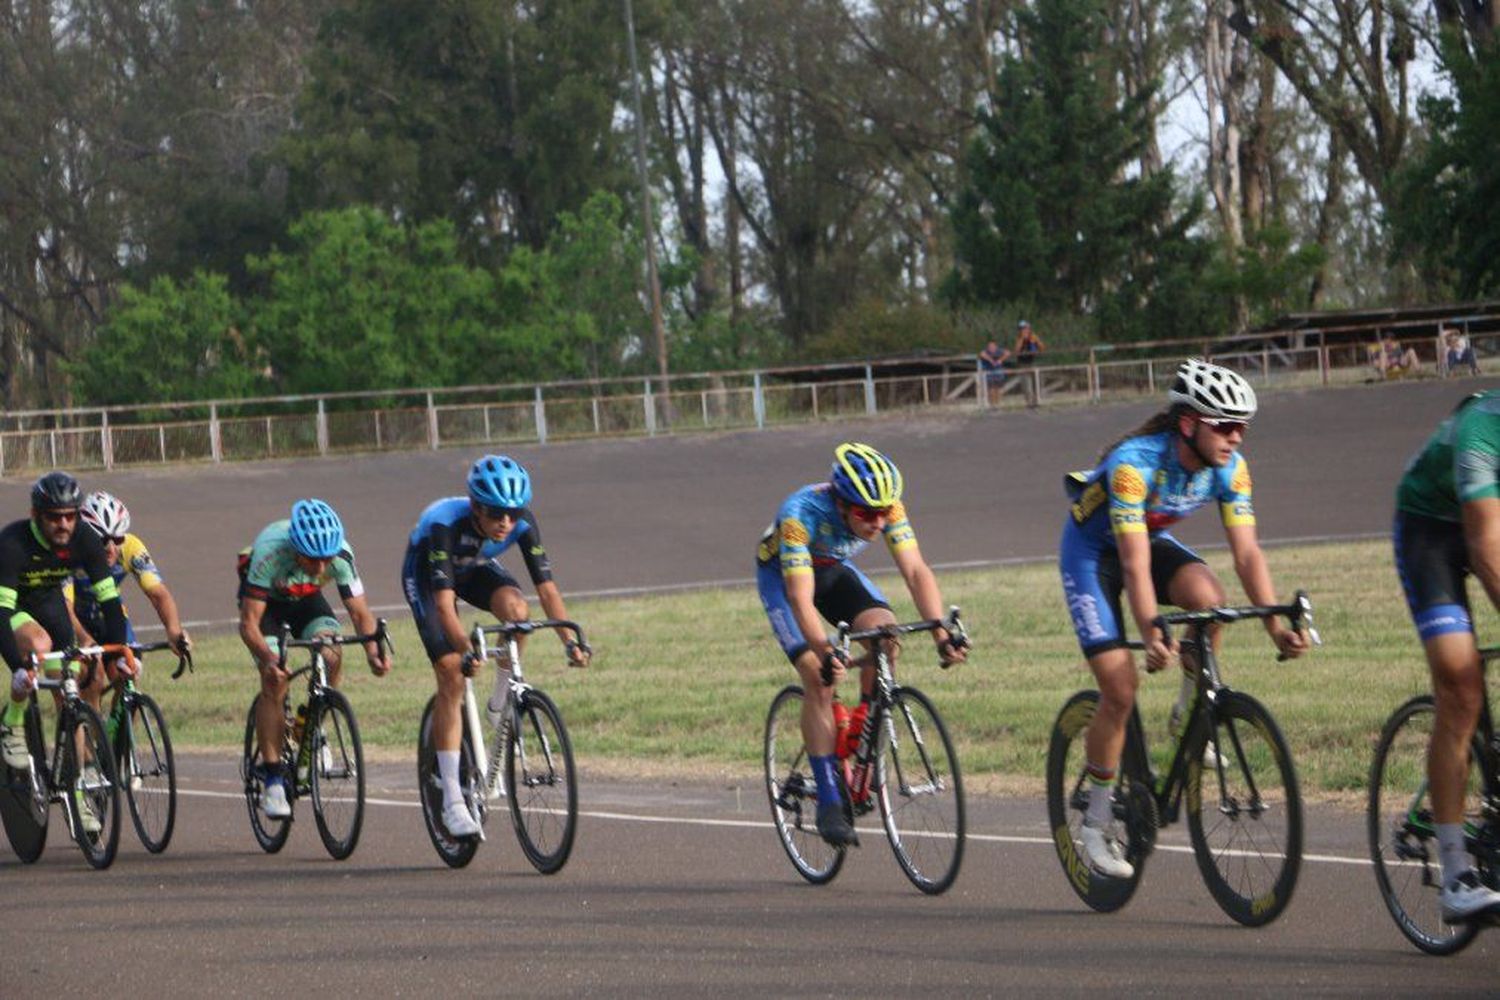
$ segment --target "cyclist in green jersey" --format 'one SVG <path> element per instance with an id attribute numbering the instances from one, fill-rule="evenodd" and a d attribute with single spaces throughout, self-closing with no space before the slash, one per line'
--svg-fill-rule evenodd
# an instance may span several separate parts
<path id="1" fill-rule="evenodd" d="M 1463 806 L 1470 747 L 1485 694 L 1481 664 L 1466 592 L 1466 576 L 1476 575 L 1493 605 L 1500 608 L 1500 390 L 1491 390 L 1468 398 L 1441 425 L 1408 465 L 1398 487 L 1393 532 L 1396 567 L 1429 664 L 1436 712 L 1428 750 L 1428 776 L 1442 871 L 1441 908 L 1445 921 L 1460 922 L 1500 913 L 1500 893 L 1483 883 L 1464 844 Z"/>

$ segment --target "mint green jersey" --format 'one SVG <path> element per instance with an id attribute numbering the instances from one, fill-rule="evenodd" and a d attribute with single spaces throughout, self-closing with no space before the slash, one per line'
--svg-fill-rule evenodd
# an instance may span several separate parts
<path id="1" fill-rule="evenodd" d="M 1411 459 L 1398 486 L 1396 498 L 1397 510 L 1453 522 L 1461 521 L 1461 503 L 1477 499 L 1500 496 L 1500 388 L 1477 394 L 1442 422 L 1420 451 Z"/>

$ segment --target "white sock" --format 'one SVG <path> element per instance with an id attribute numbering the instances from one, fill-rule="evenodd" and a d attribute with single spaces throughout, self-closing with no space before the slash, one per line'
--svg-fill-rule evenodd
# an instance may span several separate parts
<path id="1" fill-rule="evenodd" d="M 1471 864 L 1465 841 L 1462 823 L 1436 823 L 1435 828 L 1439 845 L 1443 886 L 1447 885 L 1470 868 Z"/>
<path id="2" fill-rule="evenodd" d="M 1100 828 L 1105 828 L 1113 818 L 1112 803 L 1113 783 L 1096 783 L 1091 781 L 1089 788 L 1089 802 L 1084 819 L 1088 825 Z"/>
<path id="3" fill-rule="evenodd" d="M 443 787 L 445 808 L 450 805 L 463 803 L 463 793 L 459 782 L 460 750 L 436 751 L 439 772 Z"/>

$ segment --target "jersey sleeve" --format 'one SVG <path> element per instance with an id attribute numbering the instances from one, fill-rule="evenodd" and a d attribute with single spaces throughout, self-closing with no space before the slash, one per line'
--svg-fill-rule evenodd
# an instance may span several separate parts
<path id="1" fill-rule="evenodd" d="M 525 527 L 519 536 L 516 543 L 520 549 L 531 580 L 534 585 L 552 580 L 552 574 L 550 561 L 542 541 L 538 525 L 534 513 L 529 508 L 521 513 Z"/>
<path id="2" fill-rule="evenodd" d="M 19 573 L 17 569 L 25 555 L 8 537 L 0 541 L 0 656 L 11 670 L 19 669 L 22 665 L 21 655 L 11 624 L 11 619 L 16 609 L 19 595 Z"/>
<path id="3" fill-rule="evenodd" d="M 149 551 L 140 538 L 133 534 L 127 534 L 119 555 L 121 565 L 135 578 L 143 591 L 150 592 L 163 584 L 163 578 Z"/>
<path id="4" fill-rule="evenodd" d="M 807 518 L 796 503 L 788 501 L 779 511 L 776 527 L 776 553 L 783 577 L 788 577 L 813 574 L 813 565 L 810 548 L 811 536 Z"/>
<path id="5" fill-rule="evenodd" d="M 346 601 L 354 597 L 361 597 L 365 592 L 363 584 L 358 572 L 352 547 L 345 546 L 330 563 L 329 572 L 332 576 L 342 599 Z"/>
<path id="6" fill-rule="evenodd" d="M 1105 474 L 1102 480 L 1106 489 L 1111 530 L 1115 536 L 1147 532 L 1146 503 L 1148 496 L 1148 482 L 1155 470 L 1144 466 L 1128 455 L 1111 454 L 1105 461 Z"/>
<path id="7" fill-rule="evenodd" d="M 1231 462 L 1218 472 L 1218 496 L 1222 522 L 1226 527 L 1255 524 L 1252 500 L 1252 482 L 1246 459 L 1236 451 Z"/>
<path id="8" fill-rule="evenodd" d="M 888 550 L 893 553 L 912 548 L 917 545 L 914 531 L 903 503 L 898 501 L 892 505 L 883 534 Z"/>
<path id="9" fill-rule="evenodd" d="M 1472 404 L 1461 414 L 1453 444 L 1455 494 L 1459 503 L 1475 500 L 1500 497 L 1500 400 L 1485 398 Z"/>

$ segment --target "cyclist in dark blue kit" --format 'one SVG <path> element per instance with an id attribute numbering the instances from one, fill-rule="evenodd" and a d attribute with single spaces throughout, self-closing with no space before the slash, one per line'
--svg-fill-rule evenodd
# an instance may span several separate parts
<path id="1" fill-rule="evenodd" d="M 458 613 L 457 597 L 503 621 L 526 620 L 529 608 L 518 583 L 497 560 L 510 547 L 519 547 L 545 615 L 555 619 L 567 618 L 563 597 L 555 582 L 530 503 L 533 494 L 529 474 L 517 462 L 505 456 L 487 455 L 475 462 L 467 476 L 468 495 L 445 498 L 427 506 L 411 534 L 403 563 L 402 588 L 436 676 L 437 696 L 433 712 L 433 739 L 444 792 L 443 823 L 452 837 L 476 837 L 480 827 L 465 804 L 459 783 L 459 760 L 462 731 L 461 716 L 468 637 Z M 587 666 L 591 653 L 568 628 L 557 630 L 571 666 Z"/>

